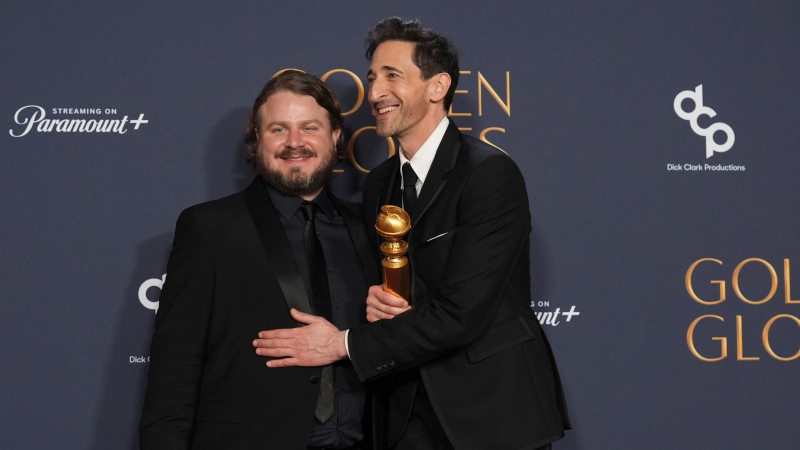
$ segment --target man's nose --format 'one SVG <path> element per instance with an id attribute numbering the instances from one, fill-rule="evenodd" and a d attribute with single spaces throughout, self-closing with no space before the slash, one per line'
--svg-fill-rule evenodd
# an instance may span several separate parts
<path id="1" fill-rule="evenodd" d="M 385 86 L 383 82 L 378 79 L 374 79 L 370 84 L 368 94 L 368 101 L 373 104 L 385 97 Z"/>
<path id="2" fill-rule="evenodd" d="M 299 129 L 289 129 L 287 133 L 286 141 L 285 145 L 289 148 L 297 148 L 302 146 L 304 141 L 302 134 Z"/>

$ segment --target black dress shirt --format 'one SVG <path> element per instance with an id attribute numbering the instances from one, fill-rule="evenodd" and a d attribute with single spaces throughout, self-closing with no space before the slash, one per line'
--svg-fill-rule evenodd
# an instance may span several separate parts
<path id="1" fill-rule="evenodd" d="M 329 196 L 325 188 L 314 201 L 317 205 L 315 216 L 316 227 L 328 270 L 328 280 L 333 324 L 341 330 L 352 328 L 366 322 L 365 302 L 368 285 L 344 221 Z M 322 424 L 311 416 L 313 422 L 308 447 L 341 448 L 350 447 L 363 439 L 362 420 L 366 393 L 350 361 L 347 359 L 334 364 L 335 407 L 333 415 Z M 308 273 L 304 248 L 304 235 L 305 219 L 300 207 L 304 200 L 300 197 L 285 195 L 268 186 L 268 192 L 278 212 L 306 286 L 308 287 Z"/>

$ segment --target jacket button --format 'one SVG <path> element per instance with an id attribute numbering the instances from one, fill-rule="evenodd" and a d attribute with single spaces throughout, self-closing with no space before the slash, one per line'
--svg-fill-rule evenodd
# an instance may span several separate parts
<path id="1" fill-rule="evenodd" d="M 392 367 L 396 366 L 395 365 L 395 361 L 394 360 L 390 360 L 389 362 L 389 366 Z"/>
<path id="2" fill-rule="evenodd" d="M 388 364 L 387 363 L 383 363 L 381 367 L 383 368 L 381 369 L 386 369 L 388 368 Z"/>
<path id="3" fill-rule="evenodd" d="M 320 379 L 321 378 L 317 375 L 312 375 L 311 377 L 310 375 L 309 381 L 310 383 L 315 384 L 319 383 Z"/>
<path id="4" fill-rule="evenodd" d="M 379 371 L 383 368 L 379 365 L 377 367 L 376 365 L 376 370 Z"/>

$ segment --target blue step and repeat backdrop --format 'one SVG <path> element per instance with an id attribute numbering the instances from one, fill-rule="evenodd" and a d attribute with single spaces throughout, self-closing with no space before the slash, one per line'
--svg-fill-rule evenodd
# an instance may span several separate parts
<path id="1" fill-rule="evenodd" d="M 649 449 L 796 449 L 800 435 L 798 380 L 800 353 L 800 175 L 800 3 L 787 1 L 561 1 L 557 2 L 423 1 L 389 2 L 345 1 L 116 2 L 92 0 L 65 2 L 31 0 L 0 5 L 0 201 L 3 209 L 0 224 L 0 449 L 135 449 L 153 323 L 177 214 L 186 206 L 233 193 L 253 177 L 243 159 L 243 137 L 248 110 L 263 84 L 280 69 L 297 68 L 325 78 L 342 100 L 351 154 L 331 181 L 339 195 L 357 200 L 364 173 L 394 152 L 394 144 L 376 135 L 365 97 L 367 64 L 362 41 L 368 28 L 389 15 L 413 17 L 453 38 L 462 52 L 462 78 L 450 116 L 460 127 L 506 151 L 520 165 L 527 181 L 534 224 L 531 249 L 534 308 L 552 341 L 562 372 L 575 429 L 556 446 L 560 450 Z"/>

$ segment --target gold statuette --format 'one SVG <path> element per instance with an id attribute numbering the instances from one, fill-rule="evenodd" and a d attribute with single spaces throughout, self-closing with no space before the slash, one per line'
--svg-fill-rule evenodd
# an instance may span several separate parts
<path id="1" fill-rule="evenodd" d="M 399 207 L 391 205 L 383 205 L 374 225 L 377 231 L 386 241 L 381 244 L 380 249 L 385 257 L 382 261 L 383 273 L 383 290 L 411 302 L 411 284 L 408 258 L 404 256 L 408 250 L 408 244 L 401 239 L 410 231 L 412 221 L 406 211 Z"/>

